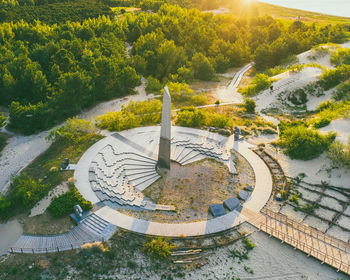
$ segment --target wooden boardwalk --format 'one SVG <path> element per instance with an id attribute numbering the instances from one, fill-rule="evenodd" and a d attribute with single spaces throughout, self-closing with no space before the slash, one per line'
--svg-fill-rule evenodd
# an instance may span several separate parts
<path id="1" fill-rule="evenodd" d="M 260 213 L 254 213 L 245 208 L 241 211 L 248 217 L 248 222 L 255 226 L 260 230 L 265 232 L 269 235 L 281 240 L 282 243 L 286 243 L 299 250 L 321 261 L 322 264 L 325 263 L 349 275 L 350 275 L 350 245 L 343 241 L 330 236 L 312 227 L 297 222 L 282 214 L 265 209 Z"/>

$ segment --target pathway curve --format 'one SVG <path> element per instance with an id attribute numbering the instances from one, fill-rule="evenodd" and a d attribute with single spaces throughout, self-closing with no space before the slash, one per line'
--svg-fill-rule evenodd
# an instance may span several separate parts
<path id="1" fill-rule="evenodd" d="M 238 87 L 245 73 L 251 69 L 253 65 L 251 62 L 243 67 L 238 71 L 236 73 L 231 81 L 228 86 L 218 91 L 218 98 L 221 102 L 226 103 L 243 103 L 244 99 L 242 95 L 238 92 Z"/>
<path id="2" fill-rule="evenodd" d="M 129 230 L 142 234 L 177 237 L 182 236 L 198 236 L 220 232 L 234 227 L 248 219 L 243 213 L 235 211 L 230 212 L 223 216 L 205 221 L 186 223 L 164 223 L 152 222 L 139 219 L 124 214 L 106 206 L 95 212 L 96 215 L 114 225 Z M 181 131 L 181 133 L 196 135 L 198 137 L 203 137 L 214 138 L 220 143 L 226 147 L 233 149 L 245 157 L 252 167 L 255 174 L 255 187 L 249 199 L 242 206 L 252 212 L 258 213 L 265 205 L 269 199 L 272 191 L 272 179 L 270 171 L 262 159 L 250 149 L 254 146 L 244 142 L 235 142 L 233 137 L 226 138 L 220 135 L 201 130 L 181 127 L 173 127 L 173 131 Z M 94 203 L 98 203 L 99 199 L 91 188 L 88 177 L 90 162 L 103 146 L 106 144 L 104 139 L 90 148 L 82 157 L 77 166 L 75 177 L 77 181 L 76 185 L 82 195 L 87 199 Z M 128 137 L 132 139 L 143 133 L 154 133 L 154 127 L 144 127 L 123 131 L 123 136 Z M 147 147 L 152 150 L 154 145 L 152 144 Z"/>

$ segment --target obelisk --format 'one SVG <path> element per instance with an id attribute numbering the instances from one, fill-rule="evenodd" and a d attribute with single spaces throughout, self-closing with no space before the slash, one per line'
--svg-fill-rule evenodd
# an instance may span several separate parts
<path id="1" fill-rule="evenodd" d="M 157 166 L 161 168 L 170 169 L 170 163 L 171 141 L 171 99 L 168 87 L 164 87 L 163 100 L 162 110 L 161 127 L 160 140 Z"/>

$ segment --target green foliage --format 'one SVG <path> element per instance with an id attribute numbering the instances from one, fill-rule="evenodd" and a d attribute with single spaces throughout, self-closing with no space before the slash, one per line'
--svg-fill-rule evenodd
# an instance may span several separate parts
<path id="1" fill-rule="evenodd" d="M 315 203 L 308 203 L 304 205 L 303 206 L 294 208 L 295 211 L 301 211 L 306 213 L 311 214 L 315 211 L 314 210 L 319 208 L 319 205 Z"/>
<path id="2" fill-rule="evenodd" d="M 330 59 L 332 64 L 336 66 L 341 66 L 339 65 L 345 64 L 350 65 L 350 49 L 344 48 L 339 48 L 334 52 L 333 52 Z"/>
<path id="3" fill-rule="evenodd" d="M 176 125 L 188 127 L 199 127 L 205 124 L 206 122 L 206 115 L 200 110 L 194 107 L 185 107 L 181 108 L 177 115 L 177 117 L 176 122 L 175 120 Z"/>
<path id="4" fill-rule="evenodd" d="M 92 120 L 89 121 L 84 119 L 79 119 L 77 117 L 70 119 L 68 119 L 64 125 L 60 127 L 55 130 L 50 132 L 48 139 L 62 141 L 76 145 L 87 141 L 93 137 L 97 134 L 97 130 L 94 125 Z"/>
<path id="5" fill-rule="evenodd" d="M 11 211 L 11 206 L 12 206 L 11 202 L 7 199 L 5 198 L 0 195 L 0 218 L 1 220 L 5 220 L 9 218 Z"/>
<path id="6" fill-rule="evenodd" d="M 299 196 L 297 194 L 293 194 L 289 199 L 289 201 L 295 203 L 297 205 L 299 205 Z"/>
<path id="7" fill-rule="evenodd" d="M 324 71 L 320 77 L 320 81 L 323 87 L 327 90 L 349 79 L 350 77 L 350 65 L 343 64 L 334 69 L 329 69 Z"/>
<path id="8" fill-rule="evenodd" d="M 243 239 L 244 248 L 248 251 L 252 250 L 254 247 L 255 246 L 250 239 L 246 237 L 246 238 Z"/>
<path id="9" fill-rule="evenodd" d="M 146 90 L 147 93 L 152 93 L 160 91 L 162 88 L 163 87 L 159 80 L 151 76 L 150 75 L 147 79 L 147 83 Z"/>
<path id="10" fill-rule="evenodd" d="M 277 143 L 280 146 L 285 149 L 285 153 L 293 159 L 309 160 L 317 157 L 329 148 L 329 147 L 335 138 L 335 134 L 330 133 L 323 135 L 316 130 L 310 129 L 302 125 L 296 126 L 290 125 L 292 126 L 286 126 L 282 131 L 280 128 L 280 137 Z"/>
<path id="11" fill-rule="evenodd" d="M 0 128 L 4 126 L 7 119 L 7 116 L 6 118 L 3 112 L 1 113 L 0 114 Z"/>
<path id="12" fill-rule="evenodd" d="M 292 92 L 288 95 L 288 100 L 293 104 L 297 106 L 304 105 L 308 100 L 307 95 L 303 89 L 298 89 Z"/>
<path id="13" fill-rule="evenodd" d="M 5 220 L 18 211 L 29 210 L 48 193 L 50 186 L 46 184 L 42 184 L 25 173 L 20 175 L 13 178 L 10 187 L 9 191 L 4 198 L 0 196 L 0 219 Z"/>
<path id="14" fill-rule="evenodd" d="M 167 85 L 170 93 L 171 94 L 172 102 L 176 105 L 180 104 L 183 105 L 194 105 L 198 106 L 200 105 L 204 105 L 208 103 L 208 101 L 207 97 L 203 94 L 195 94 L 193 90 L 190 88 L 188 84 L 184 83 L 173 82 L 169 82 Z"/>
<path id="15" fill-rule="evenodd" d="M 193 56 L 192 61 L 192 67 L 195 79 L 196 78 L 202 80 L 212 80 L 215 74 L 214 70 L 207 57 L 206 57 L 201 53 L 197 53 Z"/>
<path id="16" fill-rule="evenodd" d="M 333 98 L 338 101 L 344 100 L 346 101 L 350 101 L 350 79 L 348 79 L 348 80 L 341 84 L 337 86 L 336 90 L 333 94 Z"/>
<path id="17" fill-rule="evenodd" d="M 49 126 L 50 118 L 50 112 L 47 103 L 40 102 L 35 105 L 22 105 L 18 102 L 12 102 L 10 108 L 10 123 L 9 127 L 17 129 L 22 132 L 26 134 L 31 134 Z"/>
<path id="18" fill-rule="evenodd" d="M 245 108 L 246 112 L 253 114 L 255 113 L 256 104 L 255 100 L 254 100 L 250 98 L 246 98 L 244 102 L 243 107 Z"/>
<path id="19" fill-rule="evenodd" d="M 104 115 L 98 116 L 96 120 L 96 125 L 101 128 L 110 130 L 111 131 L 119 131 L 132 128 L 137 127 L 141 125 L 152 125 L 160 123 L 162 105 L 159 100 L 152 101 L 148 100 L 147 101 L 139 102 L 131 101 L 127 106 L 123 106 L 122 110 L 117 112 L 110 112 Z"/>
<path id="20" fill-rule="evenodd" d="M 14 3 L 14 5 L 7 5 L 0 14 L 0 22 L 16 22 L 22 20 L 33 23 L 36 19 L 49 24 L 62 23 L 69 21 L 77 21 L 81 22 L 85 19 L 97 17 L 101 15 L 112 15 L 111 11 L 108 7 L 101 3 L 93 1 L 86 1 L 82 0 L 74 1 L 65 1 L 54 3 L 47 3 L 39 6 L 29 5 L 20 6 L 15 4 L 18 1 L 10 0 L 6 3 Z"/>
<path id="21" fill-rule="evenodd" d="M 329 158 L 332 160 L 333 164 L 337 167 L 345 167 L 350 168 L 350 138 L 349 136 L 348 143 L 344 144 L 338 141 L 335 141 L 330 147 L 328 153 Z"/>
<path id="22" fill-rule="evenodd" d="M 265 74 L 257 74 L 253 79 L 250 84 L 246 87 L 242 88 L 239 89 L 241 93 L 245 96 L 254 96 L 258 94 L 260 92 L 270 87 L 273 81 L 270 77 Z"/>
<path id="23" fill-rule="evenodd" d="M 315 120 L 314 119 L 313 126 L 313 127 L 318 129 L 326 126 L 331 122 L 331 119 L 324 117 L 320 118 L 319 118 Z"/>
<path id="24" fill-rule="evenodd" d="M 147 254 L 151 256 L 153 258 L 158 258 L 163 259 L 171 255 L 172 252 L 175 247 L 174 243 L 170 243 L 169 239 L 160 237 L 157 238 L 152 240 L 148 242 L 143 244 L 143 248 Z"/>
<path id="25" fill-rule="evenodd" d="M 324 119 L 333 120 L 341 117 L 345 118 L 349 116 L 350 112 L 350 101 L 342 101 L 338 103 L 339 102 L 330 101 L 326 101 L 321 103 L 320 103 L 317 109 L 320 112 L 316 115 L 321 119 Z M 311 122 L 312 124 L 312 119 Z"/>
<path id="26" fill-rule="evenodd" d="M 84 199 L 75 186 L 73 186 L 69 191 L 53 199 L 48 208 L 48 210 L 53 217 L 57 217 L 57 218 L 66 216 L 67 215 L 74 212 L 74 208 L 73 207 L 78 204 L 79 204 L 84 211 L 90 210 L 92 208 L 92 204 L 91 202 Z"/>

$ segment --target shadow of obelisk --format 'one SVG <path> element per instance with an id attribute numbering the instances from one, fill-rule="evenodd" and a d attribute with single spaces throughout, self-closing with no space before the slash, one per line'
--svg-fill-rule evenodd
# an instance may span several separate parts
<path id="1" fill-rule="evenodd" d="M 160 168 L 170 169 L 170 163 L 171 141 L 171 99 L 169 91 L 167 87 L 164 87 L 163 100 L 162 111 L 161 128 L 159 148 L 158 159 L 157 166 Z"/>

